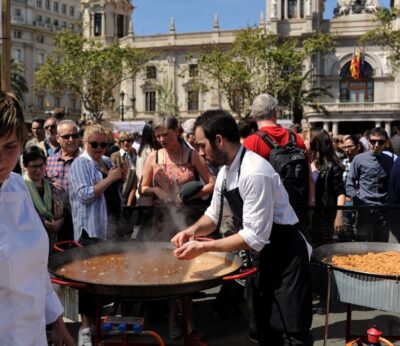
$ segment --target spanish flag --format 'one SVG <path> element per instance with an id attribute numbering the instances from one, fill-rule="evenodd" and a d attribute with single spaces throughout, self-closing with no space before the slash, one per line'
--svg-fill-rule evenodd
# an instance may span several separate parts
<path id="1" fill-rule="evenodd" d="M 360 77 L 361 59 L 361 52 L 359 48 L 356 49 L 358 50 L 354 52 L 352 58 L 350 66 L 350 72 L 353 79 L 359 79 Z"/>

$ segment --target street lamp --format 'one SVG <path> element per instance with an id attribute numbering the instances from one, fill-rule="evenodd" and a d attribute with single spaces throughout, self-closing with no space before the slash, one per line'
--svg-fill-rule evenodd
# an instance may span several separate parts
<path id="1" fill-rule="evenodd" d="M 124 111 L 125 113 L 124 102 L 125 94 L 123 90 L 121 90 L 120 95 L 120 121 L 124 121 Z"/>

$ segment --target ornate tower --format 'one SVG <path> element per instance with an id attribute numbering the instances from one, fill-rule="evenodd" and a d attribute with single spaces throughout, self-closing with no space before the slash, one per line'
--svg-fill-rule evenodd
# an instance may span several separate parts
<path id="1" fill-rule="evenodd" d="M 115 42 L 120 38 L 132 33 L 132 12 L 134 7 L 129 0 L 82 0 L 83 12 L 83 35 L 87 38 L 95 38 L 104 41 L 105 44 Z"/>
<path id="2" fill-rule="evenodd" d="M 274 34 L 278 34 L 284 36 L 297 36 L 320 29 L 322 23 L 324 7 L 323 4 L 323 0 L 266 0 L 267 20 L 266 29 Z"/>

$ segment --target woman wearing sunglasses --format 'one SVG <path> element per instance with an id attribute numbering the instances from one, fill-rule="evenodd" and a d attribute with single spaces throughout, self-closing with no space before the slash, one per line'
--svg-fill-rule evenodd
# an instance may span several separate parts
<path id="1" fill-rule="evenodd" d="M 126 174 L 125 168 L 113 167 L 110 159 L 104 155 L 107 145 L 107 137 L 105 129 L 101 125 L 95 124 L 86 128 L 83 136 L 84 152 L 77 158 L 72 163 L 69 175 L 69 195 L 72 211 L 74 230 L 74 239 L 83 245 L 87 245 L 114 237 L 118 219 L 122 206 L 122 201 L 119 186 Z M 82 324 L 79 334 L 79 345 L 92 346 L 91 340 L 90 325 L 95 314 L 95 305 L 90 297 L 80 294 L 79 309 L 82 319 Z"/>

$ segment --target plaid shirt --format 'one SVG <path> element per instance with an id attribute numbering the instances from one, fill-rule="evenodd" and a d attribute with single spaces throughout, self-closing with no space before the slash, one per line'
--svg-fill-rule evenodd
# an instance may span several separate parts
<path id="1" fill-rule="evenodd" d="M 53 155 L 52 155 L 47 158 L 46 173 L 49 180 L 52 184 L 57 186 L 61 186 L 64 192 L 68 193 L 69 187 L 68 179 L 70 167 L 74 159 L 80 155 L 80 150 L 78 150 L 74 158 L 67 160 L 63 160 L 61 151 L 59 151 Z"/>

